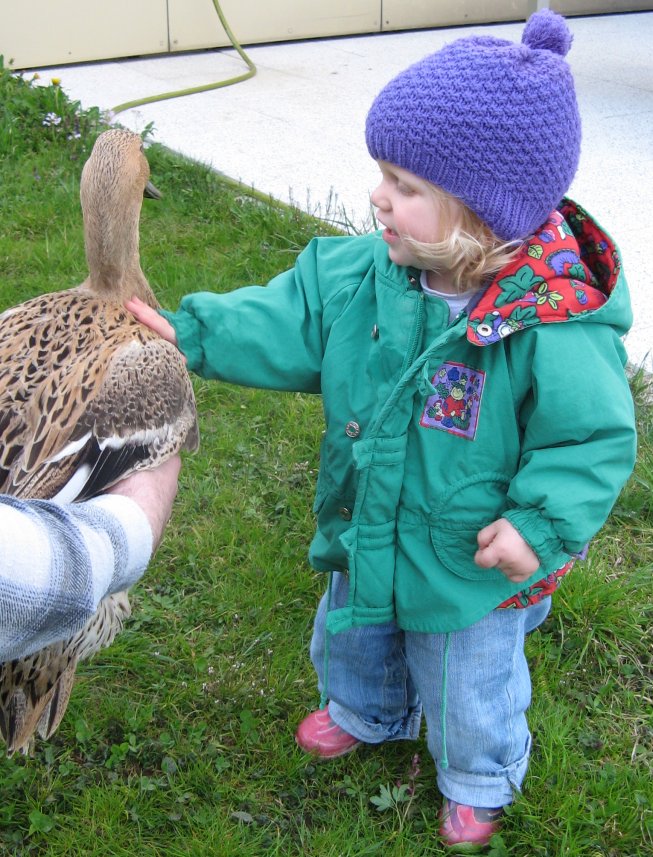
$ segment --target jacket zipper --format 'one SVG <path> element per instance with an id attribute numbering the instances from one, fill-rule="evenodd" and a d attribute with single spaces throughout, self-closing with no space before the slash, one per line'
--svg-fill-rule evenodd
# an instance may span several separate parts
<path id="1" fill-rule="evenodd" d="M 416 359 L 422 338 L 423 330 L 424 302 L 424 295 L 421 289 L 417 296 L 417 303 L 414 318 L 413 326 L 409 348 L 407 350 L 401 372 L 402 377 L 408 368 Z"/>

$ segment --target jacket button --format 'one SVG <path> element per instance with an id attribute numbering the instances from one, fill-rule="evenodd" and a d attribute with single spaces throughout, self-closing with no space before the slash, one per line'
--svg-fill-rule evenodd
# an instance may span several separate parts
<path id="1" fill-rule="evenodd" d="M 374 325 L 371 332 L 371 337 L 374 341 L 375 340 L 379 338 L 379 329 L 377 324 L 374 324 Z"/>
<path id="2" fill-rule="evenodd" d="M 360 432 L 360 427 L 358 423 L 354 421 L 349 421 L 345 428 L 345 432 L 347 436 L 351 438 L 355 438 L 359 436 Z"/>
<path id="3" fill-rule="evenodd" d="M 352 510 L 347 507 L 340 508 L 338 513 L 341 518 L 346 521 L 350 521 L 352 518 Z"/>

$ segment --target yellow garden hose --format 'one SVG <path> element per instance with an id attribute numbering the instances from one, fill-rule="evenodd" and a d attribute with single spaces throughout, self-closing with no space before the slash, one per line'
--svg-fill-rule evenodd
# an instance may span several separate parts
<path id="1" fill-rule="evenodd" d="M 160 94 L 125 102 L 112 108 L 112 113 L 116 114 L 134 107 L 163 100 L 179 97 L 228 86 L 246 80 L 256 74 L 256 67 L 244 51 L 232 32 L 230 27 L 224 16 L 218 0 L 213 0 L 213 4 L 225 32 L 234 48 L 248 67 L 248 71 L 240 75 L 228 79 L 213 83 Z"/>

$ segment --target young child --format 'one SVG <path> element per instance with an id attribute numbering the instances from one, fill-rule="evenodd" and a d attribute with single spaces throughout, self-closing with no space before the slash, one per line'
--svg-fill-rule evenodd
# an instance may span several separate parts
<path id="1" fill-rule="evenodd" d="M 308 556 L 314 569 L 330 573 L 328 589 L 318 608 L 311 650 L 324 705 L 301 722 L 295 738 L 301 748 L 324 759 L 338 757 L 361 744 L 416 738 L 423 713 L 442 795 L 441 834 L 447 845 L 487 843 L 525 777 L 531 742 L 525 715 L 531 697 L 523 637 L 547 616 L 552 591 L 605 521 L 635 461 L 635 428 L 621 339 L 632 323 L 628 294 L 615 244 L 581 207 L 563 197 L 577 169 L 581 133 L 572 76 L 564 58 L 572 40 L 563 18 L 545 10 L 528 19 L 520 45 L 488 36 L 459 39 L 402 72 L 379 93 L 367 117 L 366 143 L 382 174 L 372 199 L 383 234 L 313 239 L 293 267 L 265 287 L 251 286 L 225 294 L 202 293 L 185 296 L 177 313 L 156 313 L 133 301 L 127 305 L 138 317 L 177 345 L 200 376 L 251 386 L 322 394 L 326 424 L 315 503 L 318 526 Z"/>

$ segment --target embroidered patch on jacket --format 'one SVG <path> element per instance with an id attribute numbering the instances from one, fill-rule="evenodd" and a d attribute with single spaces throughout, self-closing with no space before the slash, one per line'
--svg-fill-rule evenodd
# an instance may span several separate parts
<path id="1" fill-rule="evenodd" d="M 424 427 L 442 430 L 471 440 L 475 439 L 485 378 L 485 373 L 454 362 L 444 362 L 431 380 L 436 393 L 428 398 L 419 423 Z"/>

